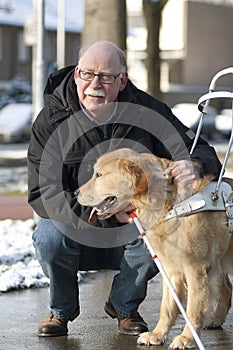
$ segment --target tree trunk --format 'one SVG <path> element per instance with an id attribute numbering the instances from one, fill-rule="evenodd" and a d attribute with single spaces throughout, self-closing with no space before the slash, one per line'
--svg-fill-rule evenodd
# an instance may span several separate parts
<path id="1" fill-rule="evenodd" d="M 88 45 L 100 40 L 106 40 L 112 42 L 125 51 L 126 49 L 126 0 L 85 0 L 85 18 L 83 31 L 82 36 L 82 45 Z"/>
<path id="2" fill-rule="evenodd" d="M 148 92 L 152 95 L 159 99 L 160 99 L 161 95 L 160 86 L 160 58 L 159 37 L 161 22 L 162 14 L 162 10 L 168 0 L 153 1 L 149 0 L 143 0 L 143 7 L 147 28 L 147 55 L 146 64 L 148 80 Z"/>

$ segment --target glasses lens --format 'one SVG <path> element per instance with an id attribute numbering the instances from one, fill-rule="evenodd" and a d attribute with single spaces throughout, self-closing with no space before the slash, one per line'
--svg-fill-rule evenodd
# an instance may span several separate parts
<path id="1" fill-rule="evenodd" d="M 116 78 L 112 75 L 110 75 L 100 74 L 100 80 L 102 83 L 109 84 L 114 83 L 115 79 Z"/>
<path id="2" fill-rule="evenodd" d="M 93 80 L 95 76 L 95 74 L 91 72 L 89 72 L 81 71 L 80 69 L 79 74 L 81 79 L 89 81 Z"/>

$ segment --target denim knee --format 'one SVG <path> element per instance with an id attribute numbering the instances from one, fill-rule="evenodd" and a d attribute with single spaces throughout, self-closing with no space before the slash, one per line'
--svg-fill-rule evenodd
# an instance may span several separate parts
<path id="1" fill-rule="evenodd" d="M 51 220 L 47 219 L 41 219 L 34 231 L 32 237 L 38 260 L 40 261 L 44 261 L 50 264 L 58 260 L 63 256 L 67 255 L 67 250 L 78 247 L 76 242 L 67 242 L 71 240 L 63 235 L 63 233 L 58 230 Z"/>

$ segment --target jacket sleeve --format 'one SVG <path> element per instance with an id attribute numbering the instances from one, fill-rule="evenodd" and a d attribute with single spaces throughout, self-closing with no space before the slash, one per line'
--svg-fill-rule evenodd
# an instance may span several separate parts
<path id="1" fill-rule="evenodd" d="M 44 218 L 48 218 L 48 216 L 42 202 L 41 195 L 41 191 L 39 182 L 40 167 L 41 159 L 46 142 L 50 135 L 50 131 L 47 129 L 42 127 L 38 121 L 45 112 L 44 108 L 40 113 L 35 122 L 33 123 L 31 133 L 31 138 L 28 150 L 27 162 L 28 170 L 28 202 L 34 210 L 40 217 Z"/>
<path id="2" fill-rule="evenodd" d="M 74 216 L 80 216 L 85 217 L 89 214 L 90 208 L 85 208 L 79 205 L 74 195 L 74 191 L 69 188 L 68 184 L 63 183 L 65 168 L 63 162 L 63 154 L 61 146 L 61 141 L 56 128 L 46 121 L 48 120 L 50 114 L 46 107 L 40 113 L 36 120 L 33 124 L 32 128 L 27 160 L 28 164 L 28 203 L 40 217 L 69 222 L 74 219 Z"/>
<path id="3" fill-rule="evenodd" d="M 211 145 L 200 136 L 199 137 L 196 146 L 191 155 L 190 152 L 194 143 L 195 134 L 192 130 L 183 125 L 176 116 L 175 117 L 169 107 L 167 116 L 172 120 L 172 123 L 176 130 L 178 135 L 181 140 L 179 148 L 176 143 L 171 145 L 171 149 L 175 149 L 178 148 L 178 152 L 175 152 L 174 160 L 189 159 L 200 164 L 202 169 L 202 175 L 213 175 L 216 179 L 219 175 L 222 167 L 215 150 Z M 176 140 L 175 136 L 173 140 Z M 185 154 L 183 154 L 185 150 Z"/>
<path id="4" fill-rule="evenodd" d="M 46 107 L 40 113 L 32 127 L 31 139 L 28 151 L 28 203 L 41 218 L 48 218 L 60 222 L 76 229 L 85 229 L 91 225 L 86 224 L 92 208 L 81 206 L 78 202 L 74 194 L 74 188 L 70 188 L 70 179 L 72 176 L 71 170 L 74 166 L 77 172 L 77 164 L 73 164 L 71 168 L 65 162 L 67 148 L 66 143 L 70 136 L 68 128 L 64 127 L 60 134 L 59 127 L 56 128 L 47 122 L 50 114 Z M 117 223 L 111 218 L 104 221 L 95 220 L 92 225 L 96 227 L 117 227 Z"/>
<path id="5" fill-rule="evenodd" d="M 156 121 L 150 121 L 150 129 L 154 131 L 154 135 L 157 135 L 159 140 L 161 140 L 161 146 L 158 154 L 156 148 L 154 153 L 161 157 L 170 157 L 173 161 L 185 159 L 192 160 L 200 164 L 202 168 L 202 175 L 212 174 L 217 178 L 220 173 L 222 167 L 214 148 L 207 143 L 202 137 L 199 137 L 197 144 L 192 154 L 190 155 L 191 150 L 195 136 L 194 132 L 181 123 L 179 119 L 174 115 L 169 107 L 165 104 L 133 86 L 133 91 L 136 103 L 149 108 L 157 113 Z"/>

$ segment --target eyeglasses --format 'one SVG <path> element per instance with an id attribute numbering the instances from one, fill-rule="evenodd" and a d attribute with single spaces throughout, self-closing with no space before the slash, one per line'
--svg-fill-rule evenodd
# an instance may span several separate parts
<path id="1" fill-rule="evenodd" d="M 102 73 L 97 74 L 93 72 L 83 71 L 80 69 L 78 72 L 81 79 L 87 81 L 91 81 L 96 77 L 94 76 L 98 76 L 101 83 L 106 84 L 110 84 L 114 83 L 117 78 L 123 73 L 121 71 L 119 74 L 115 75 L 108 74 Z"/>

